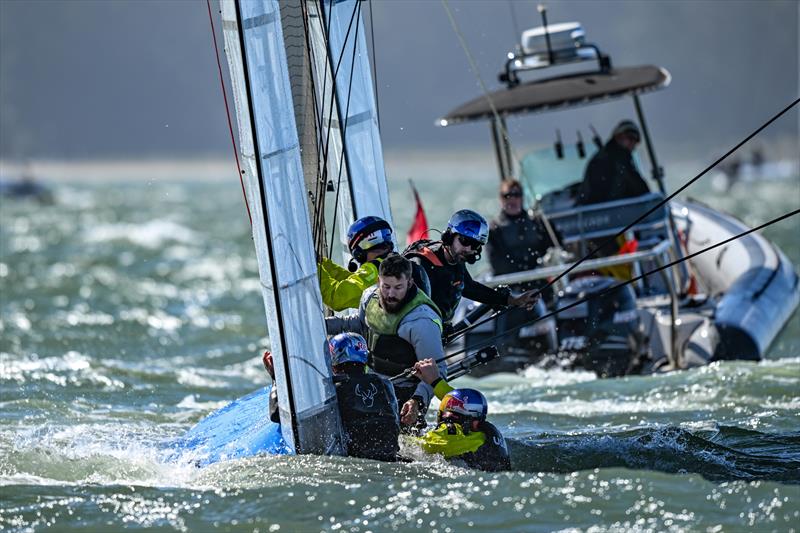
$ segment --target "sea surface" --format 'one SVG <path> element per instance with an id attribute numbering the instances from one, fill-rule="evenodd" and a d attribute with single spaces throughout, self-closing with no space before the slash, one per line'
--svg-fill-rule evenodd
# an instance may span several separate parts
<path id="1" fill-rule="evenodd" d="M 114 531 L 120 528 L 189 531 L 464 531 L 469 527 L 493 531 L 795 531 L 800 529 L 800 317 L 796 313 L 762 362 L 726 362 L 666 375 L 599 380 L 591 373 L 536 370 L 457 382 L 484 390 L 490 402 L 490 417 L 511 441 L 515 471 L 495 474 L 465 470 L 431 457 L 403 465 L 329 457 L 260 456 L 202 467 L 165 461 L 164 443 L 182 434 L 211 411 L 267 383 L 259 355 L 268 344 L 255 258 L 239 183 L 232 171 L 211 181 L 196 182 L 189 176 L 159 176 L 52 183 L 56 204 L 0 201 L 0 531 Z M 389 163 L 395 223 L 402 235 L 414 212 L 407 178 L 416 180 L 432 226 L 441 228 L 452 210 L 471 206 L 490 216 L 498 211 L 492 162 L 479 168 L 440 160 L 409 157 Z M 740 183 L 726 194 L 700 182 L 689 194 L 735 214 L 752 226 L 799 207 L 800 179 Z M 798 265 L 800 261 L 800 220 L 793 218 L 763 231 Z M 700 162 L 669 178 L 673 187 L 704 167 Z"/>

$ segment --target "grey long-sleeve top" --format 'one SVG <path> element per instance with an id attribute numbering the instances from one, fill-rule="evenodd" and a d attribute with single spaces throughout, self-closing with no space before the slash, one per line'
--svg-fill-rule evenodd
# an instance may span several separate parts
<path id="1" fill-rule="evenodd" d="M 413 346 L 418 360 L 429 358 L 436 360 L 442 359 L 444 355 L 441 337 L 441 319 L 437 313 L 425 304 L 416 308 L 403 318 L 398 327 L 398 336 L 408 342 Z M 328 335 L 333 335 L 344 332 L 353 332 L 358 333 L 366 337 L 368 333 L 368 327 L 366 323 L 365 312 L 367 303 L 378 288 L 372 287 L 365 291 L 360 302 L 358 314 L 345 317 L 330 317 L 326 319 L 326 327 Z M 423 382 L 418 382 L 414 395 L 422 398 L 427 407 L 433 396 L 433 387 Z M 408 378 L 397 379 L 394 384 L 400 387 L 412 385 L 416 381 Z M 446 362 L 442 361 L 438 365 L 441 376 L 445 379 L 447 374 Z"/>

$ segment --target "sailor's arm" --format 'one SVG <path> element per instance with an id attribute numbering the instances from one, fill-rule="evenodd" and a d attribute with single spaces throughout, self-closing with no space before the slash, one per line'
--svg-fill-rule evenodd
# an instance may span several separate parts
<path id="1" fill-rule="evenodd" d="M 417 362 L 414 367 L 414 374 L 417 378 L 431 386 L 436 397 L 440 400 L 449 392 L 455 389 L 445 380 L 441 377 L 438 364 L 432 359 L 428 358 Z"/>
<path id="2" fill-rule="evenodd" d="M 440 361 L 439 370 L 441 375 L 446 375 L 446 364 L 443 360 L 444 354 L 441 339 L 441 321 L 434 311 L 426 307 L 421 307 L 403 321 L 398 329 L 398 336 L 409 342 L 414 348 L 417 359 L 421 360 L 431 358 L 436 361 Z M 426 407 L 430 402 L 434 393 L 433 387 L 424 382 L 420 382 L 413 395 L 421 397 Z"/>
<path id="3" fill-rule="evenodd" d="M 320 288 L 324 305 L 336 311 L 358 307 L 361 298 L 365 290 L 377 283 L 378 269 L 376 265 L 370 262 L 365 263 L 355 272 L 351 272 L 327 259 L 320 263 Z"/>
<path id="4" fill-rule="evenodd" d="M 327 335 L 333 335 L 344 332 L 352 332 L 361 334 L 366 337 L 368 328 L 366 324 L 365 313 L 366 303 L 372 291 L 368 291 L 364 295 L 359 306 L 359 311 L 357 315 L 342 317 L 333 316 L 325 319 L 326 329 Z"/>
<path id="5" fill-rule="evenodd" d="M 496 289 L 487 286 L 472 279 L 468 272 L 466 273 L 463 294 L 465 297 L 475 301 L 493 306 L 509 306 L 530 308 L 539 300 L 535 290 L 531 290 L 516 296 L 509 292 Z"/>

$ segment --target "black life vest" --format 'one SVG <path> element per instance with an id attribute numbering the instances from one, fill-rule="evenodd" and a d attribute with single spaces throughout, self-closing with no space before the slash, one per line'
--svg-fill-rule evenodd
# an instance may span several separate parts
<path id="1" fill-rule="evenodd" d="M 505 471 L 511 469 L 510 455 L 507 445 L 503 436 L 497 428 L 488 421 L 484 421 L 480 425 L 478 430 L 485 434 L 485 440 L 484 444 L 474 452 L 469 453 L 458 456 L 457 459 L 464 461 L 469 467 L 485 471 Z"/>
<path id="2" fill-rule="evenodd" d="M 442 243 L 438 241 L 421 240 L 412 244 L 403 252 L 404 256 L 423 267 L 428 277 L 430 285 L 430 297 L 439 309 L 445 322 L 450 322 L 461 299 L 465 284 L 466 274 L 466 267 L 462 264 L 449 264 L 444 259 L 442 247 Z"/>
<path id="3" fill-rule="evenodd" d="M 398 439 L 400 428 L 398 414 L 398 406 L 392 385 L 388 380 L 374 373 L 358 374 L 354 373 L 334 376 L 341 420 L 346 433 L 348 456 L 387 461 L 395 461 L 399 450 Z"/>

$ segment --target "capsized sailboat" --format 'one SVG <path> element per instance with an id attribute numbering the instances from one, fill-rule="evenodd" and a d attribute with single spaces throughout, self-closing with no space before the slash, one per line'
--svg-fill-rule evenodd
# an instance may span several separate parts
<path id="1" fill-rule="evenodd" d="M 172 461 L 185 457 L 199 465 L 261 453 L 343 454 L 345 450 L 332 373 L 327 355 L 323 307 L 317 277 L 317 257 L 330 256 L 336 240 L 346 243 L 346 230 L 355 219 L 373 214 L 392 222 L 371 75 L 360 14 L 360 2 L 353 0 L 316 2 L 264 0 L 222 0 L 222 22 L 239 132 L 239 149 L 247 204 L 251 213 L 253 233 L 274 367 L 281 424 L 270 423 L 268 413 L 269 386 L 254 392 L 211 414 L 169 446 Z"/>

